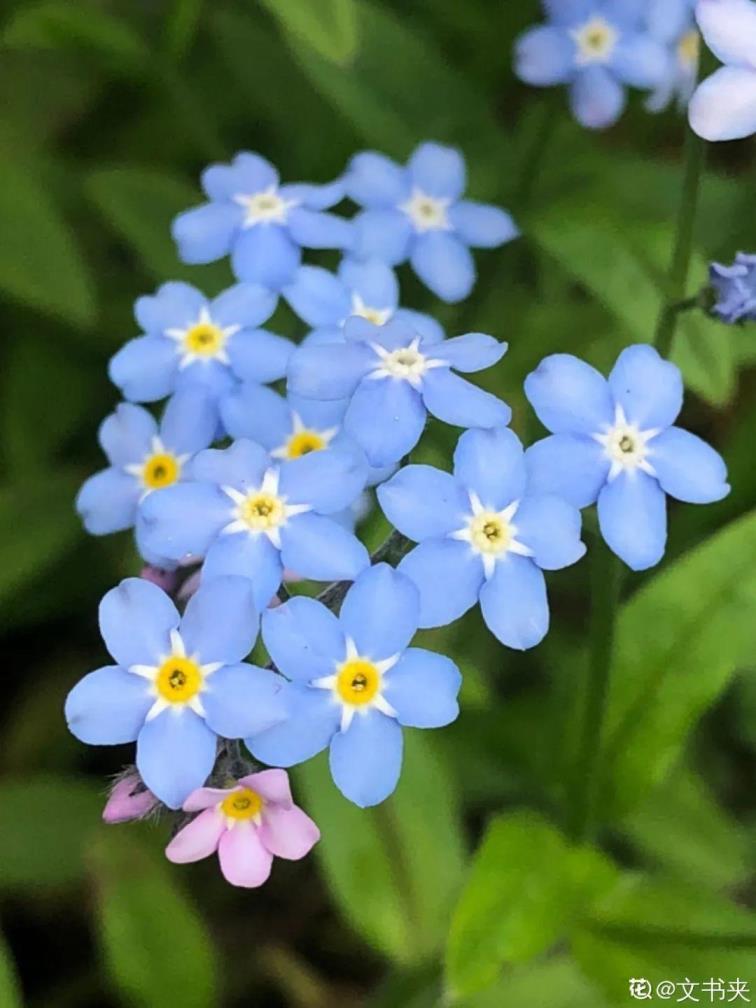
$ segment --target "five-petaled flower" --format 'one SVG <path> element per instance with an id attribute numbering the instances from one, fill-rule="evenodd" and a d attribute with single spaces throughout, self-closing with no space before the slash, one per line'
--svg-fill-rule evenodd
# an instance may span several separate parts
<path id="1" fill-rule="evenodd" d="M 623 349 L 607 380 L 591 366 L 571 355 L 556 354 L 546 358 L 525 380 L 525 393 L 542 423 L 553 434 L 530 447 L 526 455 L 531 482 L 537 491 L 556 493 L 580 509 L 597 501 L 601 533 L 612 550 L 633 570 L 643 570 L 660 562 L 666 543 L 666 495 L 691 503 L 710 503 L 721 499 L 729 493 L 724 462 L 716 451 L 695 435 L 673 425 L 682 407 L 683 385 L 679 368 L 661 358 L 655 348 L 642 344 Z"/>
<path id="2" fill-rule="evenodd" d="M 712 309 L 713 313 L 724 322 L 732 324 L 744 321 L 756 321 L 756 255 L 739 252 L 731 266 L 714 263 L 710 264 L 710 282 L 717 295 L 717 300 Z"/>
<path id="3" fill-rule="evenodd" d="M 433 728 L 450 724 L 458 715 L 457 696 L 462 678 L 455 664 L 447 657 L 409 645 L 418 627 L 420 605 L 417 590 L 409 579 L 383 562 L 362 573 L 347 593 L 338 618 L 320 602 L 300 596 L 264 614 L 263 640 L 278 669 L 290 680 L 284 695 L 288 717 L 277 726 L 246 741 L 253 755 L 267 764 L 287 767 L 303 762 L 329 746 L 331 771 L 336 784 L 345 796 L 363 808 L 383 801 L 396 787 L 402 763 L 402 727 Z"/>

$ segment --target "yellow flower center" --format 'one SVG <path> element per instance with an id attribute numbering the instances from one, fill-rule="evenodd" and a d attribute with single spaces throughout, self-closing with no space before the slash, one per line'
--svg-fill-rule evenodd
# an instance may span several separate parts
<path id="1" fill-rule="evenodd" d="M 165 700 L 170 703 L 186 703 L 193 699 L 201 690 L 203 683 L 203 675 L 197 663 L 191 659 L 185 657 L 171 656 L 163 662 L 158 671 L 155 682 L 158 693 Z"/>
<path id="2" fill-rule="evenodd" d="M 681 38 L 678 44 L 677 50 L 679 59 L 682 64 L 686 66 L 697 66 L 700 52 L 700 36 L 697 30 L 692 29 Z"/>
<path id="3" fill-rule="evenodd" d="M 474 517 L 470 524 L 471 541 L 478 550 L 485 553 L 499 553 L 508 547 L 512 538 L 510 525 L 494 512 L 482 512 Z"/>
<path id="4" fill-rule="evenodd" d="M 279 498 L 265 492 L 257 492 L 248 496 L 239 506 L 239 517 L 251 528 L 257 530 L 266 530 L 274 528 L 281 523 L 284 517 L 284 505 Z"/>
<path id="5" fill-rule="evenodd" d="M 225 337 L 223 331 L 213 323 L 204 321 L 197 323 L 188 329 L 184 337 L 184 346 L 186 351 L 201 356 L 215 356 L 222 349 L 225 342 Z"/>
<path id="6" fill-rule="evenodd" d="M 344 662 L 337 671 L 336 688 L 341 699 L 346 703 L 357 706 L 365 705 L 374 699 L 381 686 L 381 674 L 378 668 L 371 662 L 361 658 L 356 658 Z"/>
<path id="7" fill-rule="evenodd" d="M 416 188 L 405 203 L 400 205 L 400 209 L 406 213 L 418 231 L 422 232 L 439 229 L 447 229 L 449 225 L 447 214 L 447 208 L 449 201 L 431 196 Z"/>
<path id="8" fill-rule="evenodd" d="M 604 62 L 608 60 L 618 40 L 618 32 L 606 21 L 600 17 L 595 17 L 581 27 L 571 32 L 577 46 L 577 62 L 582 65 L 595 62 Z"/>
<path id="9" fill-rule="evenodd" d="M 174 484 L 179 478 L 181 466 L 175 456 L 167 453 L 158 453 L 147 459 L 144 464 L 142 474 L 142 480 L 145 486 L 151 489 L 160 489 Z"/>
<path id="10" fill-rule="evenodd" d="M 301 430 L 291 436 L 286 446 L 286 457 L 290 459 L 295 459 L 312 452 L 319 451 L 326 447 L 325 439 L 317 432 L 312 430 Z"/>
<path id="11" fill-rule="evenodd" d="M 633 440 L 629 435 L 625 434 L 619 440 L 618 445 L 620 452 L 627 454 L 635 451 L 635 444 Z"/>
<path id="12" fill-rule="evenodd" d="M 248 788 L 241 788 L 230 793 L 221 803 L 221 810 L 226 817 L 238 820 L 248 820 L 259 814 L 263 806 L 263 799 L 255 792 Z"/>

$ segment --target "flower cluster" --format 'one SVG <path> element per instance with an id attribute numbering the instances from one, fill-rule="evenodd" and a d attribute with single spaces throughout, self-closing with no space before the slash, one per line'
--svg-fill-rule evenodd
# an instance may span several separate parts
<path id="1" fill-rule="evenodd" d="M 346 798 L 364 808 L 390 796 L 401 776 L 403 729 L 439 729 L 457 718 L 461 674 L 451 658 L 412 644 L 418 629 L 449 625 L 479 602 L 485 623 L 501 644 L 520 651 L 538 645 L 550 626 L 545 573 L 575 564 L 584 554 L 580 509 L 597 502 L 600 529 L 610 548 L 635 570 L 657 564 L 664 551 L 667 495 L 700 504 L 728 492 L 722 459 L 698 438 L 673 425 L 683 402 L 680 372 L 648 345 L 627 348 L 607 379 L 569 354 L 549 357 L 525 380 L 525 393 L 550 436 L 525 449 L 511 428 L 509 406 L 465 377 L 500 363 L 507 344 L 478 331 L 449 338 L 432 317 L 401 307 L 395 267 L 407 259 L 421 280 L 446 301 L 466 296 L 475 278 L 469 246 L 497 246 L 517 232 L 506 212 L 463 199 L 465 164 L 457 151 L 426 142 L 403 167 L 371 151 L 354 156 L 341 179 L 327 185 L 280 185 L 275 170 L 259 155 L 238 154 L 231 166 L 213 166 L 202 176 L 208 203 L 178 216 L 173 229 L 183 259 L 197 263 L 229 254 L 239 282 L 211 301 L 185 283 L 169 283 L 135 304 L 142 335 L 126 344 L 111 361 L 110 376 L 126 398 L 99 428 L 109 467 L 87 480 L 76 501 L 83 523 L 95 535 L 133 528 L 146 570 L 109 591 L 100 604 L 100 629 L 112 662 L 86 675 L 67 696 L 66 719 L 75 736 L 91 745 L 136 744 L 135 763 L 115 785 L 103 817 L 115 823 L 163 808 L 190 815 L 167 846 L 167 857 L 182 864 L 218 852 L 222 873 L 233 885 L 257 886 L 268 877 L 273 857 L 302 858 L 319 838 L 316 825 L 293 803 L 286 770 L 328 749 L 333 782 Z M 408 462 L 430 417 L 461 429 L 450 471 Z M 377 502 L 394 531 L 372 558 L 360 537 L 359 516 Z M 302 340 L 296 344 L 266 328 L 281 295 L 303 322 Z M 337 272 L 301 262 L 302 248 L 338 247 L 345 253 Z M 349 222 L 328 212 L 345 194 L 362 209 Z M 168 398 L 159 423 L 143 404 Z"/>

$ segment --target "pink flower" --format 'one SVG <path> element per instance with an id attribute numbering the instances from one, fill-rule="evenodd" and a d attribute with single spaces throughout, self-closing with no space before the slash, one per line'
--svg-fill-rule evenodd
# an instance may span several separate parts
<path id="1" fill-rule="evenodd" d="M 148 790 L 144 786 L 138 773 L 133 772 L 117 780 L 112 789 L 102 813 L 103 820 L 109 824 L 113 824 L 141 818 L 147 815 L 157 803 L 157 798 Z M 141 786 L 141 790 L 136 789 Z"/>
<path id="2" fill-rule="evenodd" d="M 165 570 L 159 567 L 149 564 L 145 565 L 140 573 L 140 577 L 151 582 L 159 587 L 167 593 L 171 593 L 175 589 L 177 582 L 177 575 L 176 571 Z"/>
<path id="3" fill-rule="evenodd" d="M 287 773 L 280 769 L 269 769 L 243 777 L 231 789 L 201 788 L 191 793 L 182 806 L 185 811 L 200 813 L 171 840 L 166 849 L 166 855 L 173 863 L 185 863 L 201 860 L 218 850 L 221 871 L 228 882 L 236 886 L 255 887 L 262 885 L 268 878 L 274 856 L 296 861 L 304 857 L 319 839 L 320 833 L 314 822 L 293 803 Z"/>

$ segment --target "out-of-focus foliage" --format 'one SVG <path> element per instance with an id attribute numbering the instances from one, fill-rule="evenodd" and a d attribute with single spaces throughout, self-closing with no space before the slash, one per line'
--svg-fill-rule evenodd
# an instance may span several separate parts
<path id="1" fill-rule="evenodd" d="M 609 1008 L 628 1004 L 627 978 L 742 977 L 756 985 L 753 846 L 756 719 L 754 584 L 754 328 L 730 329 L 692 313 L 682 320 L 674 350 L 687 382 L 686 425 L 707 437 L 728 461 L 734 492 L 717 506 L 672 508 L 669 559 L 661 570 L 627 579 L 601 764 L 599 845 L 581 847 L 565 832 L 577 786 L 572 769 L 586 644 L 587 590 L 585 564 L 552 577 L 553 628 L 545 644 L 524 656 L 506 650 L 485 634 L 478 616 L 424 635 L 424 644 L 455 656 L 465 675 L 461 718 L 433 739 L 409 732 L 402 785 L 384 806 L 364 813 L 337 795 L 320 760 L 295 772 L 296 796 L 321 825 L 323 840 L 302 864 L 277 863 L 270 885 L 256 893 L 230 891 L 211 862 L 182 869 L 162 862 L 165 825 L 107 828 L 100 823 L 102 777 L 129 759 L 128 750 L 84 751 L 67 737 L 61 713 L 64 694 L 82 673 L 102 663 L 94 617 L 100 594 L 139 566 L 128 536 L 87 541 L 72 511 L 80 480 L 101 465 L 94 433 L 117 397 L 104 376 L 108 356 L 135 332 L 132 301 L 166 279 L 189 279 L 213 295 L 231 279 L 226 264 L 189 268 L 178 263 L 168 229 L 174 213 L 200 201 L 199 170 L 242 149 L 260 150 L 289 179 L 329 180 L 364 146 L 402 158 L 423 138 L 458 144 L 468 158 L 471 196 L 507 205 L 524 228 L 522 241 L 479 256 L 480 280 L 469 302 L 444 307 L 402 273 L 404 302 L 438 316 L 451 333 L 484 330 L 510 342 L 509 355 L 483 381 L 514 406 L 513 426 L 525 440 L 541 434 L 520 390 L 526 373 L 547 353 L 566 350 L 605 368 L 625 342 L 649 341 L 661 300 L 679 190 L 683 122 L 672 113 L 651 118 L 636 101 L 611 134 L 585 134 L 567 116 L 559 95 L 528 90 L 513 78 L 509 56 L 514 35 L 536 19 L 537 3 L 482 0 L 175 0 L 160 4 L 119 0 L 27 0 L 3 5 L 0 27 L 0 232 L 0 290 L 6 300 L 0 360 L 0 596 L 4 689 L 0 718 L 0 1004 L 82 1008 L 269 1005 L 393 1008 Z M 705 261 L 756 246 L 752 143 L 713 149 L 703 188 L 690 293 L 705 283 Z M 455 434 L 431 424 L 418 456 L 443 466 Z M 291 315 L 280 312 L 278 330 L 299 337 Z M 365 532 L 377 544 L 384 525 L 373 515 Z"/>

